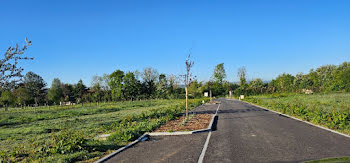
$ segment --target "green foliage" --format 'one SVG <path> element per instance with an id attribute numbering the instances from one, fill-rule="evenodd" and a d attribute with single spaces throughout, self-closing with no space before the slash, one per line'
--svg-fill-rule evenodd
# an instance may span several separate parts
<path id="1" fill-rule="evenodd" d="M 120 70 L 116 70 L 116 71 L 112 73 L 109 77 L 109 85 L 111 89 L 112 93 L 112 99 L 117 100 L 121 100 L 122 98 L 122 92 L 123 82 L 124 72 Z"/>
<path id="2" fill-rule="evenodd" d="M 226 73 L 224 67 L 224 63 L 223 63 L 216 65 L 216 66 L 213 73 L 213 78 L 215 81 L 216 82 L 222 84 L 223 82 L 226 77 Z"/>
<path id="3" fill-rule="evenodd" d="M 262 79 L 258 78 L 259 79 L 252 80 L 249 84 L 248 86 L 249 94 L 262 94 L 265 90 L 266 88 L 264 82 L 263 83 Z"/>
<path id="4" fill-rule="evenodd" d="M 16 98 L 12 93 L 11 91 L 7 90 L 5 90 L 5 91 L 1 93 L 1 100 L 0 98 L 1 105 L 6 106 L 4 107 L 13 106 L 15 104 Z"/>
<path id="5" fill-rule="evenodd" d="M 161 124 L 178 116 L 185 109 L 183 100 L 149 100 L 145 101 L 128 101 L 113 103 L 106 103 L 99 105 L 91 104 L 68 106 L 60 106 L 25 108 L 27 109 L 14 108 L 7 111 L 0 110 L 1 115 L 0 120 L 0 160 L 7 162 L 73 162 L 103 155 L 108 150 L 114 150 L 127 143 L 134 140 L 139 136 L 145 133 L 153 130 Z M 95 140 L 94 137 L 104 133 L 112 133 L 112 136 L 107 141 Z M 207 99 L 190 99 L 190 108 L 201 104 L 201 100 L 209 100 Z"/>
<path id="6" fill-rule="evenodd" d="M 141 84 L 135 77 L 134 73 L 130 72 L 123 77 L 123 96 L 124 96 L 123 98 L 127 100 L 135 100 L 140 95 L 141 91 Z"/>
<path id="7" fill-rule="evenodd" d="M 159 77 L 157 85 L 157 96 L 158 98 L 162 98 L 163 99 L 168 98 L 168 89 L 170 86 L 168 83 L 167 78 L 165 74 L 160 74 Z"/>
<path id="8" fill-rule="evenodd" d="M 48 92 L 48 98 L 52 103 L 59 104 L 59 103 L 63 97 L 63 91 L 61 87 L 61 82 L 58 78 L 54 78 L 53 82 L 52 83 L 51 87 Z"/>
<path id="9" fill-rule="evenodd" d="M 246 90 L 245 89 L 247 85 L 246 72 L 246 71 L 245 67 L 242 67 L 238 69 L 238 76 L 240 80 L 240 87 L 242 90 Z"/>
<path id="10" fill-rule="evenodd" d="M 23 87 L 18 87 L 20 88 L 15 89 L 14 93 L 17 98 L 17 103 L 22 106 L 26 106 L 24 105 L 29 104 L 32 98 L 29 93 L 29 90 L 27 88 Z"/>
<path id="11" fill-rule="evenodd" d="M 86 94 L 87 88 L 84 84 L 82 80 L 79 80 L 77 84 L 75 85 L 73 89 L 74 93 L 74 96 L 78 103 L 83 103 L 84 101 L 84 95 Z"/>
<path id="12" fill-rule="evenodd" d="M 66 129 L 57 134 L 53 133 L 52 135 L 52 139 L 50 149 L 51 147 L 50 152 L 53 154 L 57 154 L 74 153 L 74 152 L 83 150 L 86 145 L 87 140 L 84 136 L 84 133 L 78 131 L 74 131 L 69 129 Z"/>
<path id="13" fill-rule="evenodd" d="M 326 158 L 319 160 L 315 160 L 304 162 L 305 163 L 349 163 L 350 161 L 350 157 L 335 157 L 333 158 Z"/>
<path id="14" fill-rule="evenodd" d="M 35 104 L 43 103 L 43 99 L 44 101 L 46 94 L 45 95 L 46 88 L 45 90 L 46 84 L 42 77 L 32 72 L 28 72 L 24 77 L 24 81 L 23 83 L 28 92 L 33 99 Z"/>
<path id="15" fill-rule="evenodd" d="M 350 94 L 325 94 L 313 95 L 291 94 L 274 94 L 272 95 L 254 96 L 250 96 L 247 98 L 245 100 L 283 113 L 298 117 L 305 120 L 328 127 L 329 128 L 338 130 L 345 133 L 350 134 L 350 106 L 349 104 Z"/>
<path id="16" fill-rule="evenodd" d="M 202 83 L 197 81 L 196 79 L 195 81 L 191 82 L 189 86 L 188 85 L 189 96 L 195 97 L 199 97 L 202 96 L 202 90 L 201 92 Z"/>

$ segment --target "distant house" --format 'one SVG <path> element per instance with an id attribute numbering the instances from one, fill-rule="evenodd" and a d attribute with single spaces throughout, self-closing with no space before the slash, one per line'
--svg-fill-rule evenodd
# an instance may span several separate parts
<path id="1" fill-rule="evenodd" d="M 309 89 L 302 89 L 302 92 L 306 94 L 313 94 L 313 91 Z"/>
<path id="2" fill-rule="evenodd" d="M 69 101 L 67 102 L 60 102 L 61 107 L 62 106 L 69 105 L 74 105 L 76 104 Z"/>

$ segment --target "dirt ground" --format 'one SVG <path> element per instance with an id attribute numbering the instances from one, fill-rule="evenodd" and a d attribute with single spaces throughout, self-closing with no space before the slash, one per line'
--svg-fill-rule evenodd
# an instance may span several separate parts
<path id="1" fill-rule="evenodd" d="M 154 131 L 157 132 L 165 132 L 184 131 L 191 131 L 196 130 L 209 128 L 208 127 L 212 117 L 212 114 L 196 114 L 194 115 L 190 115 L 189 120 L 185 123 L 184 124 L 185 116 L 180 117 L 180 118 L 175 120 L 169 121 L 156 130 Z"/>

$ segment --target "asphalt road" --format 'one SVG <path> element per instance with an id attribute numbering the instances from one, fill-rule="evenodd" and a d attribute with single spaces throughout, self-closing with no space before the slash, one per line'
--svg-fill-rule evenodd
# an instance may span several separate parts
<path id="1" fill-rule="evenodd" d="M 292 119 L 236 100 L 219 99 L 221 105 L 218 114 L 218 118 L 216 130 L 212 132 L 207 149 L 204 156 L 204 162 L 208 163 L 219 162 L 299 162 L 330 157 L 346 156 L 350 156 L 350 138 L 345 137 Z M 208 133 L 201 133 L 192 135 L 152 137 L 149 141 L 142 142 L 133 147 L 122 152 L 107 162 L 197 162 L 206 140 Z M 197 108 L 195 112 L 202 113 L 213 113 L 218 105 L 208 105 Z"/>
<path id="2" fill-rule="evenodd" d="M 218 113 L 218 117 L 217 130 L 213 132 L 204 158 L 204 162 L 289 162 L 299 162 L 329 157 L 346 156 L 350 156 L 350 138 L 345 137 L 292 119 L 236 100 L 229 100 L 221 99 L 221 106 Z"/>

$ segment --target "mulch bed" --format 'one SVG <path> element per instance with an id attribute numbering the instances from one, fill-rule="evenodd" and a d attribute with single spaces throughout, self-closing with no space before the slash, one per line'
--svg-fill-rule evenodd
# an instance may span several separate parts
<path id="1" fill-rule="evenodd" d="M 153 132 L 165 132 L 184 131 L 191 131 L 195 130 L 204 129 L 208 128 L 210 122 L 212 118 L 212 114 L 194 114 L 196 115 L 191 115 L 189 116 L 189 120 L 185 123 L 184 124 L 185 116 L 181 116 L 181 117 L 175 120 L 169 121 Z"/>

